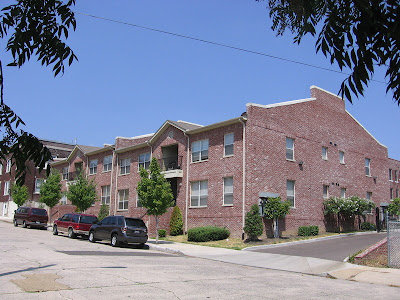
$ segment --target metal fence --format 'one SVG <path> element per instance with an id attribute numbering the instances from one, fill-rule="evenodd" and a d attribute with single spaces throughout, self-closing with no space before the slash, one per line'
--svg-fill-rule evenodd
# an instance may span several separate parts
<path id="1" fill-rule="evenodd" d="M 400 221 L 389 221 L 388 219 L 387 226 L 387 235 L 388 259 L 388 263 L 389 267 L 400 268 Z"/>

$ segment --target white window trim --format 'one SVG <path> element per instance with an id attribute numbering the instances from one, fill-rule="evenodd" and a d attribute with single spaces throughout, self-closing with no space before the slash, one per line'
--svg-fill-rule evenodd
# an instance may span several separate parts
<path id="1" fill-rule="evenodd" d="M 286 137 L 285 140 L 285 157 L 287 161 L 295 161 L 295 154 L 294 150 L 295 146 L 295 140 L 294 138 Z M 287 140 L 289 139 L 293 140 L 293 148 L 287 148 Z M 287 151 L 288 149 L 292 150 L 292 158 L 287 158 Z"/>
<path id="2" fill-rule="evenodd" d="M 234 206 L 233 201 L 234 193 L 233 186 L 234 188 L 233 180 L 233 176 L 228 176 L 223 178 L 223 205 L 221 206 L 227 206 L 229 207 Z M 232 178 L 232 204 L 225 204 L 225 178 Z"/>
<path id="3" fill-rule="evenodd" d="M 393 182 L 393 171 L 390 167 L 389 170 L 389 181 Z"/>
<path id="4" fill-rule="evenodd" d="M 146 165 L 147 161 L 149 166 L 150 166 L 151 158 L 151 152 L 145 152 L 147 153 L 143 153 L 138 156 L 138 171 L 140 171 L 140 170 L 141 165 L 145 165 L 141 167 L 145 168 L 147 170 L 150 168 L 146 168 Z M 146 155 L 149 154 L 149 158 L 148 162 L 146 159 Z M 140 160 L 141 157 L 144 157 L 144 161 L 142 163 Z"/>
<path id="5" fill-rule="evenodd" d="M 371 174 L 371 160 L 372 159 L 368 158 L 365 158 L 365 162 L 366 164 L 367 159 L 368 159 L 368 173 L 370 174 L 366 174 L 366 171 L 365 171 L 365 175 L 368 177 L 372 177 Z M 365 170 L 366 170 L 367 167 L 365 164 Z"/>
<path id="6" fill-rule="evenodd" d="M 228 133 L 224 135 L 224 153 L 223 157 L 230 157 L 234 156 L 234 134 L 233 132 L 229 133 Z M 226 147 L 226 146 L 230 146 L 228 145 L 232 145 L 233 149 L 233 151 L 232 149 L 233 153 L 231 154 L 226 155 L 225 153 Z M 226 136 L 228 135 L 232 135 L 233 137 L 233 142 L 230 144 L 226 144 Z"/>
<path id="7" fill-rule="evenodd" d="M 345 162 L 345 152 L 343 151 L 339 151 L 339 160 L 340 164 L 343 164 L 344 166 Z M 341 158 L 341 157 L 341 153 L 343 153 L 343 162 Z"/>
<path id="8" fill-rule="evenodd" d="M 101 205 L 105 204 L 106 205 L 110 205 L 111 203 L 111 185 L 103 185 L 105 186 L 101 186 Z M 108 187 L 108 190 L 109 194 L 105 196 L 104 196 L 103 192 L 103 188 L 106 188 L 104 187 Z M 103 199 L 106 197 L 109 197 L 109 199 L 108 203 L 104 203 Z"/>
<path id="9" fill-rule="evenodd" d="M 293 189 L 293 206 L 289 207 L 292 208 L 296 208 L 296 186 L 295 182 L 297 181 L 293 180 L 290 180 L 288 179 L 286 183 L 286 198 L 287 196 L 287 182 L 290 181 L 294 182 Z"/>
<path id="10" fill-rule="evenodd" d="M 204 140 L 200 140 L 192 142 L 190 151 L 191 151 L 190 155 L 191 159 L 191 163 L 200 163 L 206 161 L 210 160 L 209 159 L 210 154 L 209 149 L 209 139 L 202 139 Z M 200 143 L 199 160 L 197 161 L 193 161 L 193 144 L 195 143 Z M 208 145 L 207 152 L 208 152 L 207 159 L 201 159 L 201 151 L 202 153 L 201 146 L 203 141 L 208 141 Z"/>
<path id="11" fill-rule="evenodd" d="M 11 172 L 12 164 L 11 159 L 7 159 L 6 166 L 6 173 L 10 173 Z"/>
<path id="12" fill-rule="evenodd" d="M 347 188 L 341 188 L 341 198 L 346 198 Z M 342 197 L 342 192 L 344 189 L 344 194 Z"/>
<path id="13" fill-rule="evenodd" d="M 94 160 L 90 160 L 89 163 L 89 175 L 93 175 L 97 174 L 98 163 L 98 159 L 92 159 Z M 91 166 L 92 162 L 95 162 L 95 166 L 93 167 Z M 95 169 L 95 172 L 91 171 Z"/>
<path id="14" fill-rule="evenodd" d="M 4 193 L 5 197 L 6 195 L 10 195 L 9 191 L 10 189 L 10 181 L 5 181 L 4 184 Z M 6 187 L 7 185 L 7 189 Z"/>
<path id="15" fill-rule="evenodd" d="M 190 182 L 190 204 L 189 208 L 207 208 L 208 206 L 208 184 L 207 187 L 207 205 L 205 206 L 197 205 L 199 206 L 192 206 L 191 200 L 192 198 L 192 184 L 196 182 L 199 183 L 199 187 L 198 204 L 200 204 L 201 203 L 200 198 L 201 197 L 200 190 L 200 183 L 203 181 L 207 181 L 208 183 L 208 180 L 197 180 L 199 181 L 194 181 Z"/>
<path id="16" fill-rule="evenodd" d="M 329 186 L 328 184 L 324 184 L 323 187 L 323 199 L 325 199 L 325 200 L 329 199 L 330 195 L 329 197 Z M 326 197 L 324 194 L 324 189 L 326 186 Z"/>
<path id="17" fill-rule="evenodd" d="M 69 180 L 68 179 L 69 169 L 68 165 L 67 167 L 63 167 L 62 170 L 62 180 Z M 64 170 L 65 168 L 67 172 L 65 173 L 64 174 Z M 64 179 L 64 175 L 66 175 L 66 178 Z"/>
<path id="18" fill-rule="evenodd" d="M 36 178 L 35 181 L 34 194 L 40 194 L 40 187 L 38 192 L 37 190 L 37 182 L 38 180 L 42 180 L 43 181 L 42 184 L 46 181 L 44 178 Z"/>
<path id="19" fill-rule="evenodd" d="M 103 160 L 103 168 L 102 172 L 104 173 L 111 172 L 113 167 L 113 162 L 112 155 L 108 155 L 104 157 Z M 111 163 L 107 164 L 104 163 L 105 159 L 106 158 L 108 157 L 111 157 Z M 104 170 L 105 165 L 111 165 L 110 169 L 108 170 Z"/>
<path id="20" fill-rule="evenodd" d="M 324 146 L 322 146 L 322 159 L 324 160 L 328 160 L 328 147 Z M 324 157 L 323 155 L 323 153 L 324 155 L 323 150 L 326 149 L 326 156 Z"/>
<path id="21" fill-rule="evenodd" d="M 119 175 L 121 176 L 130 174 L 131 159 L 129 158 L 123 158 L 125 159 L 120 159 L 119 171 Z M 121 173 L 121 170 L 123 166 L 125 169 L 126 171 L 126 169 L 129 165 L 129 172 L 125 173 Z M 125 160 L 129 160 L 129 164 L 127 165 L 122 166 L 122 161 L 127 161 Z"/>
<path id="22" fill-rule="evenodd" d="M 118 190 L 118 196 L 117 211 L 127 211 L 129 210 L 129 189 L 120 189 L 122 190 Z M 122 202 L 120 199 L 120 191 L 125 191 L 128 190 L 128 199 L 123 201 L 124 202 L 127 202 L 128 204 L 127 203 L 128 208 L 120 209 L 119 206 L 120 202 Z M 125 197 L 125 192 L 124 195 Z"/>

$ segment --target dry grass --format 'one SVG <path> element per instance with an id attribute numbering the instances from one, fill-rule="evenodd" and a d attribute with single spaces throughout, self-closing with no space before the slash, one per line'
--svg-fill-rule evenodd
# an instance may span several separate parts
<path id="1" fill-rule="evenodd" d="M 276 238 L 264 238 L 256 242 L 246 242 L 239 238 L 229 238 L 224 240 L 196 243 L 198 242 L 189 242 L 187 239 L 187 235 L 173 236 L 168 236 L 165 238 L 161 238 L 164 240 L 176 242 L 215 247 L 231 249 L 237 250 L 241 250 L 248 247 L 256 246 L 273 244 L 289 242 L 316 238 L 328 236 L 337 235 L 337 233 L 326 233 L 326 234 L 315 236 L 309 237 L 291 236 L 287 236 L 280 238 L 274 239 Z"/>
<path id="2" fill-rule="evenodd" d="M 357 264 L 366 266 L 375 267 L 388 268 L 388 258 L 387 254 L 381 254 L 373 258 L 367 259 L 363 259 Z"/>

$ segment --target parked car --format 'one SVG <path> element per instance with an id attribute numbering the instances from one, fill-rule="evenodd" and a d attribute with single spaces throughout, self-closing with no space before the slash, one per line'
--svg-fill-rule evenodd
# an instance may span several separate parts
<path id="1" fill-rule="evenodd" d="M 48 215 L 46 209 L 41 208 L 29 207 L 19 207 L 15 212 L 13 222 L 15 227 L 16 226 L 21 225 L 25 228 L 30 227 L 35 227 L 45 229 L 47 229 Z"/>
<path id="2" fill-rule="evenodd" d="M 98 222 L 98 218 L 94 215 L 87 214 L 71 213 L 69 213 L 58 219 L 54 221 L 53 230 L 53 235 L 57 235 L 60 233 L 67 233 L 69 238 L 74 238 L 79 235 L 82 236 L 87 236 L 92 225 Z"/>
<path id="3" fill-rule="evenodd" d="M 100 222 L 91 226 L 89 233 L 89 241 L 94 242 L 97 240 L 110 240 L 110 243 L 113 247 L 121 245 L 119 244 L 135 243 L 141 245 L 139 246 L 143 248 L 148 239 L 147 228 L 143 220 L 135 218 L 131 218 L 122 216 L 110 216 L 105 218 Z"/>

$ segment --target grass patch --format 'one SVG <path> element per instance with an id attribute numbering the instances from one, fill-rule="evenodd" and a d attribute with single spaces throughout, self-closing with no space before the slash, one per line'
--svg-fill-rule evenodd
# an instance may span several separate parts
<path id="1" fill-rule="evenodd" d="M 161 239 L 168 241 L 198 245 L 213 247 L 223 248 L 237 250 L 241 250 L 248 247 L 266 245 L 282 243 L 304 240 L 312 239 L 316 238 L 323 237 L 338 235 L 337 233 L 327 233 L 322 235 L 306 237 L 293 235 L 294 236 L 285 236 L 281 238 L 266 238 L 266 237 L 255 242 L 246 242 L 239 238 L 230 238 L 218 241 L 200 242 L 188 242 L 187 235 L 172 236 L 168 236 Z"/>

